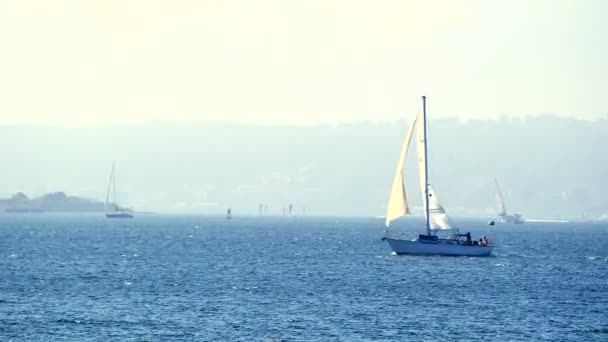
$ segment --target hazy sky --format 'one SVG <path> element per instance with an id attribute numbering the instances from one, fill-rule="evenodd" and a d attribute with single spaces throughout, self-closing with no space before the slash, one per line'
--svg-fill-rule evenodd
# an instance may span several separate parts
<path id="1" fill-rule="evenodd" d="M 421 94 L 429 95 L 429 112 L 435 116 L 478 117 L 551 113 L 589 119 L 607 116 L 608 62 L 608 1 L 579 0 L 443 1 L 344 1 L 314 0 L 298 1 L 106 0 L 94 1 L 72 0 L 0 0 L 0 123 L 49 123 L 65 125 L 205 119 L 251 122 L 309 123 L 365 119 L 390 120 L 415 114 Z"/>

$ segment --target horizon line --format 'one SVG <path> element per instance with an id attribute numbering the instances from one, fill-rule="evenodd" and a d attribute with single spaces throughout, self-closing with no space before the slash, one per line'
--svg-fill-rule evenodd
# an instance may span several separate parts
<path id="1" fill-rule="evenodd" d="M 242 126 L 250 126 L 267 127 L 271 126 L 296 127 L 311 127 L 368 124 L 393 124 L 400 121 L 408 121 L 409 115 L 407 116 L 400 116 L 393 119 L 385 119 L 357 118 L 349 120 L 317 120 L 292 122 L 263 120 L 258 122 L 244 120 L 236 121 L 238 120 L 204 118 L 182 119 L 175 120 L 163 119 L 155 119 L 140 121 L 121 121 L 109 122 L 77 123 L 60 123 L 44 122 L 40 123 L 30 122 L 0 122 L 0 128 L 7 127 L 26 127 L 75 128 L 107 127 L 128 126 L 161 125 L 208 124 Z M 516 115 L 500 114 L 483 117 L 467 117 L 463 118 L 454 116 L 442 116 L 432 119 L 432 121 L 457 121 L 462 123 L 475 122 L 523 122 L 545 118 L 552 118 L 582 122 L 599 122 L 608 120 L 608 112 L 603 115 L 591 118 L 584 118 L 554 113 L 545 113 Z"/>

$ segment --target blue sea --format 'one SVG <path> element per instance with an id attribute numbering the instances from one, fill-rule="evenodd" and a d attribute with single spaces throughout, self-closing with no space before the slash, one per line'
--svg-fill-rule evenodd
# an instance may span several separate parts
<path id="1" fill-rule="evenodd" d="M 236 217 L 230 221 L 220 217 L 140 215 L 131 220 L 108 220 L 100 215 L 2 214 L 0 220 L 0 341 L 448 341 L 608 341 L 608 223 L 535 223 L 488 226 L 486 220 L 454 218 L 461 230 L 470 229 L 476 239 L 485 234 L 497 245 L 491 258 L 394 256 L 382 238 L 384 220 L 377 218 L 278 218 Z M 421 218 L 398 220 L 396 229 L 412 236 L 423 226 Z"/>

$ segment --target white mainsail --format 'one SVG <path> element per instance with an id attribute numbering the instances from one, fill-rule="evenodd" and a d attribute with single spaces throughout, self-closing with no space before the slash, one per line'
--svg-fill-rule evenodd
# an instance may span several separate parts
<path id="1" fill-rule="evenodd" d="M 112 163 L 112 167 L 109 180 L 106 194 L 105 205 L 104 205 L 106 213 L 110 213 L 121 212 L 130 209 L 124 208 L 119 206 L 117 201 L 116 178 L 115 163 Z"/>
<path id="2" fill-rule="evenodd" d="M 507 213 L 503 198 L 501 193 L 497 179 L 495 179 L 495 181 L 497 189 L 496 198 L 498 210 L 498 216 L 505 216 Z"/>
<path id="3" fill-rule="evenodd" d="M 416 128 L 416 138 L 417 158 L 419 178 L 420 185 L 419 190 L 420 188 L 422 198 L 423 208 L 426 208 L 426 195 L 425 190 L 427 185 L 425 177 L 426 173 L 426 163 L 424 129 L 424 124 L 419 124 Z M 424 123 L 423 114 L 424 113 L 420 112 L 415 122 Z"/>
<path id="4" fill-rule="evenodd" d="M 116 164 L 112 163 L 112 167 L 108 184 L 108 186 L 106 194 L 105 205 L 104 205 L 106 214 L 108 211 L 109 213 L 110 193 L 113 192 L 113 200 L 115 204 L 116 202 L 116 197 L 115 176 L 115 165 Z"/>
<path id="5" fill-rule="evenodd" d="M 404 165 L 414 129 L 416 126 L 416 120 L 414 120 L 407 133 L 402 147 L 400 157 L 396 169 L 391 191 L 388 203 L 385 223 L 388 228 L 390 222 L 402 216 L 410 214 L 405 187 L 404 177 L 403 173 L 404 169 Z"/>

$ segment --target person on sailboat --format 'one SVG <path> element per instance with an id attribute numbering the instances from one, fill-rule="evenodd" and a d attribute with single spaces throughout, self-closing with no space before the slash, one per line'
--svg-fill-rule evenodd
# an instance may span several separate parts
<path id="1" fill-rule="evenodd" d="M 486 235 L 483 235 L 482 242 L 483 245 L 486 246 L 489 244 L 489 240 L 487 239 Z"/>

